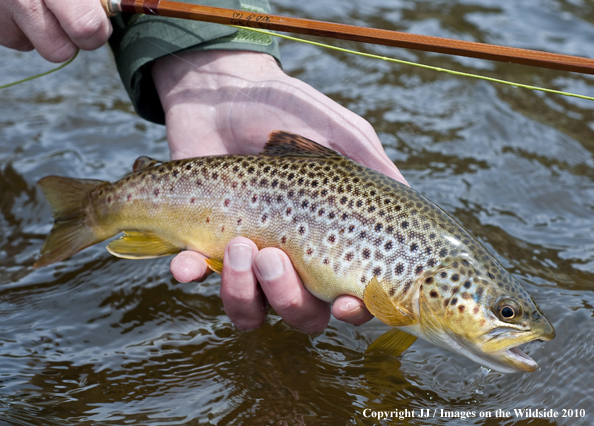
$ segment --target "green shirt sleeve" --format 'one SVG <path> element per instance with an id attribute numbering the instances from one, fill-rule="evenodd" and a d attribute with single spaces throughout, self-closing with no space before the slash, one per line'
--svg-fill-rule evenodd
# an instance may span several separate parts
<path id="1" fill-rule="evenodd" d="M 151 73 L 151 63 L 158 58 L 176 53 L 206 50 L 246 50 L 267 53 L 273 56 L 280 64 L 280 54 L 276 38 L 262 34 L 217 24 L 148 15 L 128 14 L 120 14 L 111 19 L 114 31 L 109 41 L 122 81 L 136 111 L 144 119 L 161 124 L 165 122 L 164 112 L 155 88 Z M 268 0 L 184 0 L 190 3 L 265 13 L 271 12 Z"/>

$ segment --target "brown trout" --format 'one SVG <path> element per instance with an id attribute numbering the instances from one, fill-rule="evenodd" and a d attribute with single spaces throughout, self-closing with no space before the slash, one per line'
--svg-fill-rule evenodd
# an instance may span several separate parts
<path id="1" fill-rule="evenodd" d="M 52 208 L 55 224 L 34 267 L 39 267 L 60 261 L 87 247 L 123 232 L 123 236 L 110 242 L 107 248 L 113 255 L 125 258 L 149 258 L 174 254 L 184 250 L 194 250 L 206 256 L 211 269 L 221 272 L 225 245 L 234 237 L 243 236 L 253 240 L 259 248 L 276 247 L 286 252 L 307 289 L 318 298 L 330 302 L 345 294 L 361 298 L 372 314 L 395 329 L 371 345 L 384 350 L 401 351 L 418 337 L 500 372 L 531 372 L 538 365 L 516 346 L 535 340 L 550 340 L 555 336 L 553 328 L 526 290 L 466 231 L 440 208 L 412 189 L 312 141 L 286 132 L 274 132 L 261 154 L 204 157 L 160 163 L 143 156 L 136 161 L 131 174 L 116 182 L 49 176 L 40 180 L 39 184 Z"/>

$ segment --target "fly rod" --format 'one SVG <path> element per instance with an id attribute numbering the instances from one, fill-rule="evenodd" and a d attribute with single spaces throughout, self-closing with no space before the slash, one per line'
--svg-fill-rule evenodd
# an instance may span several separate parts
<path id="1" fill-rule="evenodd" d="M 105 11 L 111 16 L 121 12 L 163 16 L 253 28 L 310 35 L 404 48 L 504 62 L 589 74 L 594 74 L 594 59 L 518 48 L 414 34 L 306 19 L 191 4 L 168 0 L 101 0 Z"/>

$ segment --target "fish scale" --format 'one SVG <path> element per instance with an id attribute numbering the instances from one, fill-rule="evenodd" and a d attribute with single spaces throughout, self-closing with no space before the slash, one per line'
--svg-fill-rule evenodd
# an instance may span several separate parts
<path id="1" fill-rule="evenodd" d="M 345 294 L 361 298 L 373 314 L 388 324 L 429 340 L 440 346 L 486 362 L 481 350 L 461 351 L 464 341 L 451 343 L 447 329 L 469 341 L 479 341 L 498 353 L 508 349 L 505 342 L 552 338 L 552 328 L 523 287 L 456 222 L 437 206 L 412 189 L 314 142 L 285 132 L 276 132 L 260 155 L 204 157 L 160 163 L 142 156 L 133 165 L 133 173 L 114 183 L 54 177 L 43 178 L 40 184 L 54 210 L 55 225 L 35 266 L 41 266 L 64 259 L 87 246 L 124 232 L 124 236 L 109 243 L 108 250 L 114 255 L 127 258 L 145 258 L 172 254 L 184 249 L 195 250 L 209 259 L 209 266 L 220 272 L 226 244 L 237 236 L 249 237 L 259 248 L 277 247 L 288 255 L 307 289 L 318 298 L 330 302 Z M 494 323 L 513 322 L 506 327 L 518 330 L 520 326 L 502 315 L 510 310 L 522 314 L 522 327 L 531 327 L 533 331 L 505 340 L 499 334 L 489 337 Z M 522 364 L 525 371 L 536 366 L 507 352 L 508 363 Z"/>

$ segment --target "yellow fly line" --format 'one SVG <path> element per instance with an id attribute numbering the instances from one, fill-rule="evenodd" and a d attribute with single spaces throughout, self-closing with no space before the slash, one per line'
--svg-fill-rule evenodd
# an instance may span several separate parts
<path id="1" fill-rule="evenodd" d="M 334 46 L 319 42 L 312 41 L 273 32 L 261 29 L 249 28 L 242 26 L 230 26 L 243 30 L 247 30 L 285 39 L 334 50 L 342 52 L 385 61 L 418 67 L 431 70 L 469 78 L 479 79 L 487 81 L 511 86 L 516 88 L 520 88 L 571 97 L 594 101 L 594 97 L 563 91 L 551 89 L 504 80 L 486 76 L 447 69 L 394 58 L 377 55 Z M 55 69 L 14 82 L 4 85 L 0 85 L 0 89 L 2 89 L 20 84 L 55 72 L 63 68 L 72 62 L 78 54 L 78 49 L 76 53 L 72 58 Z"/>

